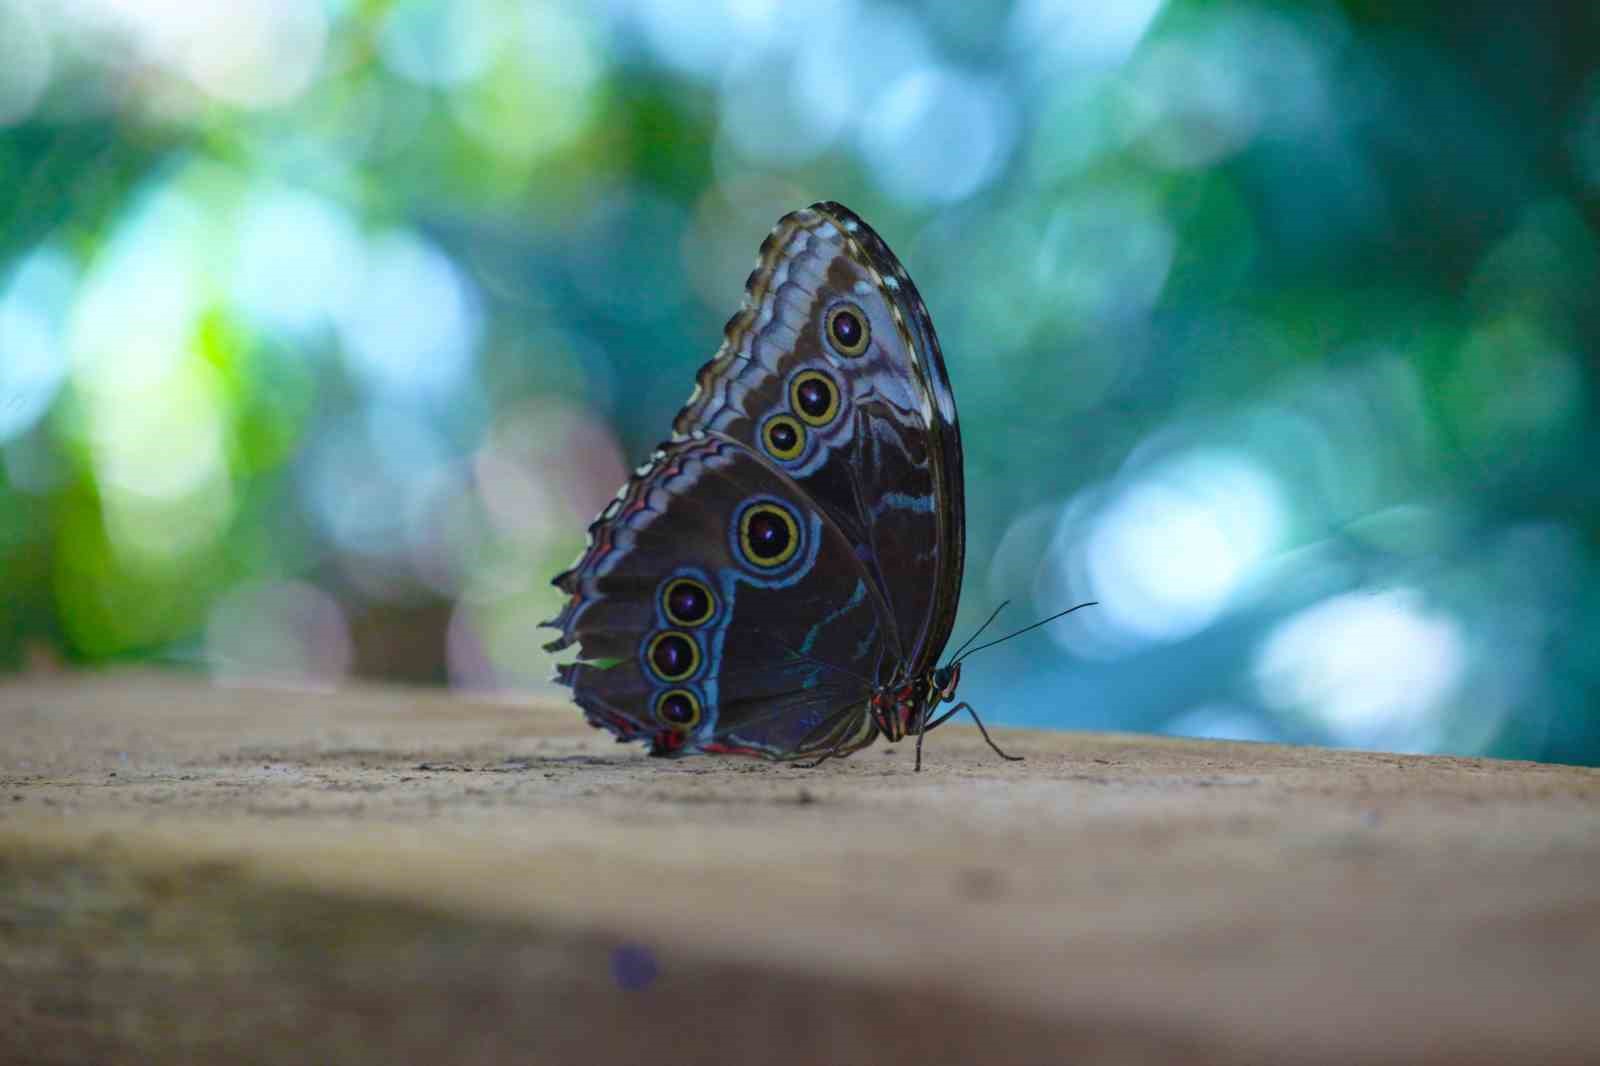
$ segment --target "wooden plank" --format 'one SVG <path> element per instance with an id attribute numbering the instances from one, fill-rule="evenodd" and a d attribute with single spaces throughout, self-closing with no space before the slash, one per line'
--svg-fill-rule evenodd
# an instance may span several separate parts
<path id="1" fill-rule="evenodd" d="M 364 686 L 328 693 L 214 687 L 196 678 L 120 672 L 0 685 L 0 1062 L 553 1062 L 725 1061 L 922 1063 L 952 1061 L 1587 1062 L 1600 1045 L 1600 770 L 1108 735 L 1005 732 L 1026 763 L 1000 763 L 971 730 L 946 729 L 929 739 L 925 773 L 912 774 L 909 745 L 881 746 L 812 771 L 736 760 L 653 761 L 587 728 L 573 708 L 548 699 L 494 703 L 423 690 Z"/>

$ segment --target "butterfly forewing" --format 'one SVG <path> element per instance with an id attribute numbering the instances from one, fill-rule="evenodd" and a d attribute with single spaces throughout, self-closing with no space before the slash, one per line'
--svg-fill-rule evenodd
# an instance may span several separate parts
<path id="1" fill-rule="evenodd" d="M 936 335 L 916 287 L 887 246 L 870 227 L 842 205 L 827 202 L 785 217 L 769 236 L 747 285 L 745 304 L 728 323 L 723 347 L 699 372 L 695 394 L 673 423 L 676 434 L 711 428 L 743 442 L 784 468 L 850 539 L 893 615 L 891 644 L 911 673 L 929 668 L 948 638 L 960 586 L 964 541 L 960 443 L 954 405 Z M 821 417 L 807 417 L 805 386 L 839 392 L 837 410 L 814 406 Z M 862 328 L 856 346 L 837 328 L 857 314 Z M 798 423 L 799 448 L 784 448 L 790 421 Z"/>

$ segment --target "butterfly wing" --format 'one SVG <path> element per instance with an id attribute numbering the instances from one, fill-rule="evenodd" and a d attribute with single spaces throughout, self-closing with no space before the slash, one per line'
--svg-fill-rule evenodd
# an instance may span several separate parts
<path id="1" fill-rule="evenodd" d="M 580 644 L 580 661 L 558 668 L 591 721 L 626 739 L 648 739 L 655 754 L 731 751 L 781 758 L 845 753 L 870 743 L 878 731 L 868 707 L 873 690 L 927 672 L 948 639 L 960 589 L 964 535 L 959 428 L 937 337 L 916 288 L 882 240 L 852 212 L 825 202 L 784 217 L 768 238 L 718 354 L 700 370 L 694 393 L 675 421 L 673 438 L 629 482 L 590 528 L 590 546 L 574 567 L 554 580 L 570 599 L 552 625 L 563 633 L 549 650 Z"/>
<path id="2" fill-rule="evenodd" d="M 554 580 L 570 599 L 550 625 L 562 631 L 548 651 L 579 644 L 581 660 L 557 668 L 590 720 L 625 740 L 649 740 L 656 755 L 728 751 L 786 759 L 860 747 L 876 736 L 866 702 L 885 647 L 880 619 L 885 613 L 847 539 L 786 475 L 739 443 L 715 433 L 701 433 L 666 445 L 628 482 L 590 528 L 590 544 L 575 566 Z"/>
<path id="3" fill-rule="evenodd" d="M 674 423 L 675 438 L 710 430 L 742 443 L 788 475 L 845 535 L 891 615 L 885 638 L 891 651 L 880 684 L 929 670 L 948 640 L 959 598 L 964 550 L 962 455 L 956 410 L 937 336 L 917 289 L 885 242 L 861 219 L 842 205 L 827 201 L 782 218 L 763 244 L 740 311 L 726 324 L 724 344 L 698 374 L 696 390 Z"/>

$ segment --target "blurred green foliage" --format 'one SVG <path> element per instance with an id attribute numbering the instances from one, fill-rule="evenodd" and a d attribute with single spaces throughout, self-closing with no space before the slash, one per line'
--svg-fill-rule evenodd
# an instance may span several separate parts
<path id="1" fill-rule="evenodd" d="M 782 213 L 822 197 L 846 201 L 885 234 L 918 280 L 944 338 L 968 447 L 969 554 L 964 619 L 1013 597 L 1042 613 L 1092 595 L 1105 606 L 974 661 L 967 689 L 995 720 L 1600 761 L 1600 492 L 1596 357 L 1600 350 L 1600 7 L 1563 4 L 1019 0 L 1009 5 L 511 0 L 249 0 L 214 11 L 169 4 L 0 0 L 0 665 L 158 659 L 235 676 L 330 684 L 351 673 L 495 688 L 542 684 L 550 666 L 536 625 L 556 607 L 546 580 L 576 552 L 589 518 L 661 436 L 714 344 L 764 232 Z"/>

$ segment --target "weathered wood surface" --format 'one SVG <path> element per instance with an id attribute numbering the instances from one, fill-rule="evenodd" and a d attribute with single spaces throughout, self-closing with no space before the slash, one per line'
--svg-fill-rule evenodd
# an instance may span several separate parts
<path id="1" fill-rule="evenodd" d="M 1600 1061 L 1600 770 L 1105 735 L 1005 732 L 1026 763 L 994 760 L 971 730 L 946 729 L 929 739 L 927 771 L 913 775 L 909 745 L 878 747 L 813 771 L 734 760 L 653 761 L 586 728 L 570 706 L 463 701 L 434 691 L 360 686 L 332 694 L 215 688 L 198 679 L 128 673 L 0 684 L 0 1062 L 952 1062 L 1575 1063 Z"/>

